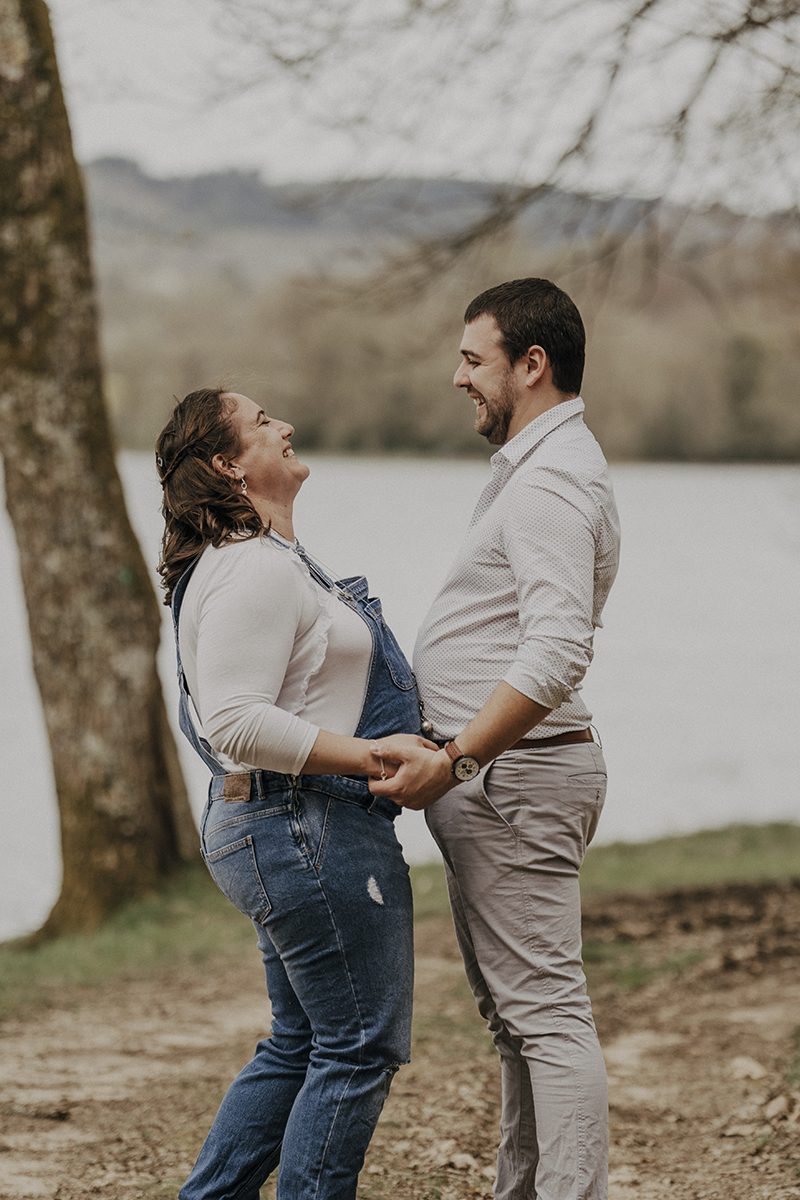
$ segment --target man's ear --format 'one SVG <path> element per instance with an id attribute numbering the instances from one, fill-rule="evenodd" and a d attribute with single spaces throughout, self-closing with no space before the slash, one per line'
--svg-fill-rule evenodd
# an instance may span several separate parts
<path id="1" fill-rule="evenodd" d="M 545 350 L 540 345 L 533 345 L 528 350 L 525 356 L 526 376 L 525 384 L 529 387 L 534 386 L 544 375 L 550 364 Z"/>

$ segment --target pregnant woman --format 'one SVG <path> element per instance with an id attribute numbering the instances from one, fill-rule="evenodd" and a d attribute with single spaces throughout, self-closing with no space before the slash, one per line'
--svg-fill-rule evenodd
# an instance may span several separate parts
<path id="1" fill-rule="evenodd" d="M 412 907 L 408 873 L 392 824 L 400 808 L 369 793 L 367 777 L 386 775 L 371 742 L 390 733 L 419 734 L 420 715 L 413 675 L 362 577 L 333 581 L 294 538 L 293 501 L 309 472 L 291 448 L 292 426 L 269 417 L 246 396 L 204 388 L 180 401 L 157 442 L 157 462 L 164 493 L 165 529 L 160 573 L 174 617 L 181 688 L 181 728 L 213 773 L 201 830 L 202 852 L 210 872 L 225 895 L 253 921 L 264 962 L 272 1015 L 271 1034 L 231 1084 L 181 1196 L 185 1200 L 257 1200 L 260 1186 L 278 1166 L 278 1200 L 352 1200 L 368 1144 L 397 1066 L 408 1061 L 412 990 Z"/>

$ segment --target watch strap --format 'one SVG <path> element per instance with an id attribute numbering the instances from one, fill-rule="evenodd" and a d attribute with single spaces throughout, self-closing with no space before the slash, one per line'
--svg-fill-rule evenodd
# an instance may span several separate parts
<path id="1" fill-rule="evenodd" d="M 452 763 L 453 763 L 459 758 L 464 756 L 462 751 L 457 745 L 456 740 L 451 740 L 444 745 L 444 748 Z"/>

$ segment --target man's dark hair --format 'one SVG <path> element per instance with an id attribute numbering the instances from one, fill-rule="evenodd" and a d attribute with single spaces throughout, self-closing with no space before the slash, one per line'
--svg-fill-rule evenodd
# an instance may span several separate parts
<path id="1" fill-rule="evenodd" d="M 585 331 L 578 309 L 568 295 L 547 279 L 526 278 L 506 282 L 483 292 L 470 303 L 464 315 L 465 324 L 469 324 L 484 314 L 493 317 L 502 335 L 501 345 L 512 365 L 525 355 L 531 346 L 538 345 L 545 350 L 552 369 L 554 386 L 563 393 L 580 393 L 585 357 Z"/>

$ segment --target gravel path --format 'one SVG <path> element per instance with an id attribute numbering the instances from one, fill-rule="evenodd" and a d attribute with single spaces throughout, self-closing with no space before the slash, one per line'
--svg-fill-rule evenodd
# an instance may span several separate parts
<path id="1" fill-rule="evenodd" d="M 749 889 L 721 888 L 666 897 L 593 898 L 587 906 L 586 937 L 598 966 L 591 985 L 609 1072 L 612 1127 L 611 1200 L 788 1200 L 800 1191 L 800 885 Z M 230 968 L 174 969 L 151 979 L 66 994 L 58 1006 L 0 1026 L 0 1200 L 40 1197 L 68 1200 L 98 1195 L 113 1200 L 176 1196 L 228 1081 L 249 1056 L 269 1017 L 256 955 Z M 362 1173 L 360 1200 L 463 1200 L 490 1196 L 498 1114 L 497 1074 L 493 1051 L 465 987 L 448 922 L 430 917 L 419 923 L 415 1061 L 398 1074 Z M 625 992 L 613 971 L 627 947 L 650 982 Z"/>

